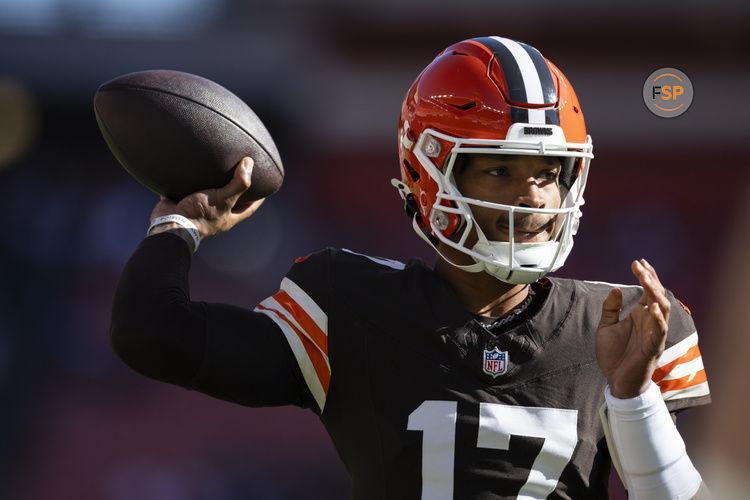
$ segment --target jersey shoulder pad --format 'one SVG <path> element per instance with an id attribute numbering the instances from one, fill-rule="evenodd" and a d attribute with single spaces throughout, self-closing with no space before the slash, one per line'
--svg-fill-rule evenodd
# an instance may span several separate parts
<path id="1" fill-rule="evenodd" d="M 373 257 L 343 249 L 328 248 L 297 259 L 281 282 L 279 291 L 261 302 L 255 310 L 270 317 L 284 334 L 297 361 L 306 384 L 317 404 L 319 413 L 324 410 L 332 373 L 329 357 L 329 315 L 333 314 L 343 295 L 349 293 L 354 286 L 367 289 L 384 272 L 400 272 L 405 266 L 400 262 L 378 257 Z"/>
<path id="2" fill-rule="evenodd" d="M 583 291 L 593 294 L 602 299 L 598 303 L 598 307 L 601 308 L 601 303 L 613 288 L 619 288 L 623 294 L 623 310 L 629 310 L 639 299 L 643 291 L 641 285 L 631 284 L 623 284 L 600 281 L 579 281 Z"/>
<path id="3" fill-rule="evenodd" d="M 337 250 L 332 250 L 333 255 L 335 260 L 339 263 L 346 266 L 353 266 L 384 270 L 389 269 L 399 271 L 404 270 L 406 265 L 399 261 L 387 258 L 371 256 L 344 248 Z"/>
<path id="4" fill-rule="evenodd" d="M 670 304 L 670 315 L 665 350 L 659 358 L 652 378 L 659 387 L 670 411 L 710 402 L 710 395 L 706 375 L 698 345 L 698 335 L 689 310 L 669 289 L 665 291 Z M 596 315 L 596 324 L 601 315 L 601 306 L 610 290 L 616 287 L 622 291 L 623 297 L 622 317 L 628 314 L 637 304 L 643 293 L 643 288 L 638 285 L 627 285 L 596 281 L 582 281 L 553 278 L 551 280 L 555 285 L 564 289 L 568 288 L 586 296 L 585 300 L 578 301 L 591 313 Z"/>
<path id="5" fill-rule="evenodd" d="M 398 261 L 380 257 L 375 257 L 346 249 L 331 249 L 330 259 L 331 279 L 334 289 L 333 294 L 337 300 L 351 303 L 354 296 L 360 297 L 380 293 L 385 290 L 393 287 L 395 282 L 399 282 L 403 280 L 406 265 Z"/>
<path id="6" fill-rule="evenodd" d="M 375 274 L 385 272 L 397 272 L 405 269 L 406 264 L 396 260 L 380 257 L 371 256 L 344 248 L 339 249 L 329 247 L 323 250 L 296 259 L 294 264 L 287 275 L 289 279 L 319 283 L 321 280 L 331 282 L 337 276 L 344 279 L 365 274 Z"/>
<path id="7" fill-rule="evenodd" d="M 598 281 L 589 281 L 561 278 L 551 278 L 547 278 L 552 285 L 553 292 L 551 296 L 552 300 L 561 301 L 560 307 L 564 308 L 563 302 L 567 304 L 567 297 L 576 297 L 570 304 L 571 310 L 567 313 L 579 315 L 585 319 L 585 323 L 595 328 L 600 319 L 602 304 L 611 290 L 616 287 L 621 289 L 623 293 L 623 310 L 629 310 L 637 301 L 642 289 L 638 286 L 617 284 Z"/>

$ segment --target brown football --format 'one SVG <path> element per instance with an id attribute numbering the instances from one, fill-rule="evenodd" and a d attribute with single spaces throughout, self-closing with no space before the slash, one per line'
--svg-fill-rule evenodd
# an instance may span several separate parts
<path id="1" fill-rule="evenodd" d="M 123 75 L 101 85 L 94 96 L 94 107 L 97 123 L 112 153 L 129 173 L 152 191 L 176 201 L 193 192 L 225 185 L 232 177 L 234 168 L 245 155 L 254 159 L 251 187 L 236 204 L 243 205 L 276 192 L 282 184 L 284 171 L 279 153 L 268 131 L 254 112 L 238 97 L 223 87 L 207 79 L 188 73 L 166 70 L 150 70 Z"/>

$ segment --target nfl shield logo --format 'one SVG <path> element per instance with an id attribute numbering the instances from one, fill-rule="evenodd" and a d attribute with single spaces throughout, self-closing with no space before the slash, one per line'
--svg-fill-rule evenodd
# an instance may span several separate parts
<path id="1" fill-rule="evenodd" d="M 507 372 L 508 366 L 508 351 L 501 351 L 496 347 L 491 350 L 484 350 L 483 371 L 491 376 L 496 377 Z"/>

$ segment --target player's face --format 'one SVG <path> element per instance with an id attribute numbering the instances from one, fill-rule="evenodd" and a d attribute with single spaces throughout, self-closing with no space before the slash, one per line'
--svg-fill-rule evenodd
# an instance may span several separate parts
<path id="1" fill-rule="evenodd" d="M 561 191 L 559 181 L 561 166 L 560 160 L 556 158 L 536 156 L 491 154 L 475 155 L 469 154 L 459 161 L 454 169 L 454 178 L 460 192 L 467 197 L 502 204 L 522 207 L 556 209 L 561 207 Z M 514 216 L 515 242 L 539 242 L 548 241 L 554 233 L 556 217 L 554 215 L 519 213 Z M 509 241 L 508 212 L 483 207 L 471 206 L 472 211 L 477 222 L 489 240 L 500 241 Z"/>

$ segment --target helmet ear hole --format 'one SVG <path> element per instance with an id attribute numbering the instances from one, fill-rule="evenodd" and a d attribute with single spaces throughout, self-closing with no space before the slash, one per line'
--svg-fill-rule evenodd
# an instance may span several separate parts
<path id="1" fill-rule="evenodd" d="M 408 193 L 405 198 L 405 211 L 408 217 L 412 220 L 416 215 L 416 220 L 419 225 L 424 225 L 424 220 L 421 214 L 415 197 L 413 193 Z"/>
<path id="2" fill-rule="evenodd" d="M 404 165 L 406 169 L 413 181 L 414 182 L 418 182 L 420 178 L 420 174 L 413 168 L 407 160 L 403 160 Z"/>

